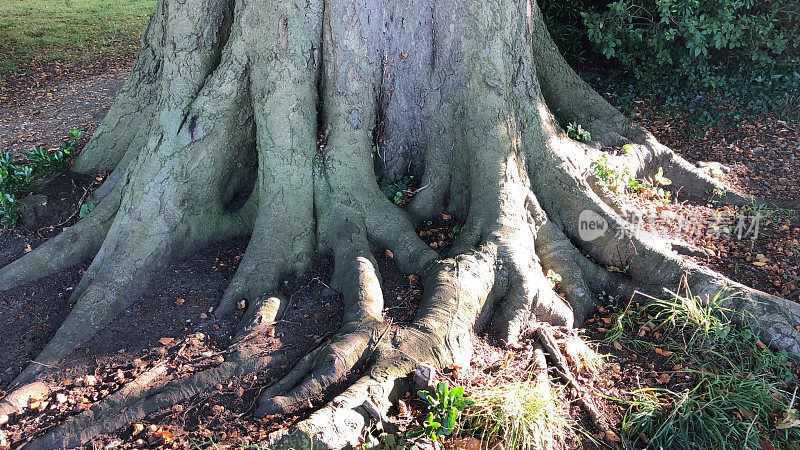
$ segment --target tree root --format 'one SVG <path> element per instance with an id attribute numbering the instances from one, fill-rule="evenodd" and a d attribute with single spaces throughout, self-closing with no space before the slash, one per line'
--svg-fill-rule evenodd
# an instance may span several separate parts
<path id="1" fill-rule="evenodd" d="M 603 431 L 608 430 L 609 426 L 603 415 L 598 409 L 590 392 L 586 391 L 582 384 L 573 376 L 566 359 L 559 348 L 555 338 L 546 326 L 534 327 L 534 334 L 540 344 L 544 349 L 549 361 L 557 375 L 578 392 L 577 398 L 583 408 L 587 413 L 597 429 Z"/>

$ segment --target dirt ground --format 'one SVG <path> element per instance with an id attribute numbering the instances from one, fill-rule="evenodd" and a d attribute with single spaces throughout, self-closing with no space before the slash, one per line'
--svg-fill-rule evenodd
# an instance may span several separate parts
<path id="1" fill-rule="evenodd" d="M 63 360 L 46 378 L 64 397 L 13 416 L 5 428 L 12 443 L 22 443 L 114 391 L 155 364 L 167 363 L 170 378 L 180 377 L 220 363 L 220 350 L 225 348 L 236 325 L 238 315 L 217 323 L 208 319 L 243 256 L 248 239 L 242 238 L 216 243 L 172 264 L 160 280 L 155 280 L 134 305 L 88 343 Z M 705 199 L 687 199 L 676 189 L 671 202 L 654 204 L 643 198 L 638 206 L 672 214 L 670 221 L 651 221 L 645 225 L 669 233 L 700 248 L 693 257 L 736 280 L 800 302 L 800 221 L 796 210 L 754 208 L 747 210 L 720 207 L 713 192 Z M 130 60 L 102 63 L 64 80 L 33 74 L 26 80 L 14 80 L 0 91 L 0 148 L 17 154 L 33 145 L 58 146 L 69 128 L 87 131 L 81 145 L 90 137 L 121 86 L 130 67 Z M 257 376 L 236 380 L 182 404 L 180 408 L 155 414 L 114 434 L 97 438 L 87 448 L 199 448 L 211 443 L 246 446 L 299 419 L 276 417 L 260 422 L 251 416 L 258 394 L 265 384 L 290 368 L 288 363 L 265 379 Z M 663 141 L 692 161 L 718 161 L 731 168 L 725 175 L 726 182 L 761 198 L 800 200 L 796 175 L 800 170 L 800 133 L 789 125 L 773 121 L 745 125 L 741 130 L 710 133 L 692 142 L 682 137 L 682 124 L 654 113 L 651 118 L 637 117 Z M 71 309 L 70 294 L 86 267 L 82 265 L 0 294 L 0 365 L 0 386 L 6 386 L 41 350 Z M 343 310 L 338 294 L 327 285 L 332 271 L 332 259 L 323 256 L 305 276 L 285 280 L 282 290 L 291 305 L 265 344 L 266 351 L 286 353 L 289 361 L 301 356 L 337 330 Z M 0 266 L 9 263 L 76 222 L 82 199 L 103 180 L 61 173 L 36 195 L 45 195 L 47 205 L 28 215 L 19 230 L 0 230 Z M 375 249 L 384 284 L 386 320 L 401 324 L 411 321 L 422 293 L 417 279 L 400 273 L 387 250 Z M 594 384 L 597 391 L 635 389 L 642 377 L 655 379 L 668 362 L 659 356 L 643 355 L 622 372 L 612 364 Z M 458 222 L 443 214 L 439 220 L 422 225 L 421 236 L 439 248 L 449 246 Z M 511 360 L 508 351 L 482 341 L 474 366 L 490 372 Z M 565 447 L 618 448 L 613 436 L 596 435 L 589 429 L 588 438 L 572 439 Z M 760 212 L 759 235 L 738 238 L 735 227 L 743 215 L 748 226 Z M 622 416 L 619 406 L 602 400 L 599 405 L 614 426 L 619 427 Z M 601 311 L 587 327 L 588 336 L 600 340 Z M 631 360 L 630 355 L 606 344 L 600 349 L 616 358 Z M 588 424 L 577 406 L 571 412 L 576 423 Z M 726 232 L 714 233 L 719 216 L 725 217 Z M 99 379 L 92 387 L 85 382 L 87 374 Z M 703 223 L 701 229 L 687 229 L 684 224 Z"/>

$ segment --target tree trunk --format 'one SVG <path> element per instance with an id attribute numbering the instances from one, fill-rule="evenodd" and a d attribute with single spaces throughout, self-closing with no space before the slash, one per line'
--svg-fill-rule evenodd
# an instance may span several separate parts
<path id="1" fill-rule="evenodd" d="M 421 361 L 468 366 L 474 331 L 487 327 L 509 345 L 538 321 L 567 327 L 579 324 L 598 304 L 598 292 L 630 297 L 635 290 L 659 295 L 685 277 L 695 294 L 707 299 L 724 289 L 735 291 L 726 303 L 741 319 L 755 321 L 769 345 L 800 354 L 800 309 L 794 303 L 742 286 L 678 256 L 659 238 L 621 233 L 627 227 L 620 210 L 589 171 L 591 162 L 609 147 L 630 143 L 630 152 L 607 156 L 612 166 L 642 178 L 661 169 L 687 192 L 701 195 L 720 183 L 679 157 L 608 104 L 569 68 L 550 38 L 536 3 L 528 0 L 376 1 L 161 0 L 145 32 L 137 64 L 109 113 L 73 167 L 81 173 L 114 172 L 94 196 L 102 202 L 88 217 L 31 253 L 0 270 L 0 290 L 27 283 L 93 257 L 93 261 L 73 295 L 77 305 L 39 357 L 11 384 L 15 390 L 0 403 L 0 413 L 13 409 L 43 386 L 35 381 L 39 371 L 89 339 L 135 300 L 149 278 L 172 260 L 209 242 L 237 235 L 252 235 L 245 256 L 215 314 L 227 315 L 241 299 L 249 305 L 238 336 L 262 332 L 286 302 L 273 296 L 280 277 L 306 271 L 316 253 L 332 252 L 335 258 L 334 287 L 342 293 L 346 313 L 339 333 L 296 364 L 292 373 L 262 393 L 258 414 L 294 413 L 357 366 L 369 365 L 366 375 L 271 446 L 288 448 L 311 435 L 316 446 L 338 448 L 353 442 L 369 419 L 365 402 L 385 411 L 394 385 Z M 101 408 L 76 416 L 29 445 L 36 449 L 75 445 L 216 385 L 221 379 L 269 369 L 269 361 L 248 340 L 240 339 L 221 366 L 156 389 L 143 382 L 104 401 Z M 390 248 L 401 271 L 421 276 L 425 294 L 413 324 L 401 328 L 384 320 L 380 277 L 371 251 L 374 247 Z M 449 255 L 439 255 L 417 236 L 413 224 L 445 210 L 466 222 Z M 403 210 L 382 194 L 375 178 L 414 174 L 424 187 Z M 581 224 L 587 213 L 608 224 L 608 231 L 592 240 L 581 239 Z M 585 126 L 595 139 L 583 144 L 567 137 L 562 126 L 574 120 Z M 562 275 L 566 301 L 554 293 L 542 272 L 548 268 Z M 247 203 L 234 210 L 232 199 L 249 192 Z M 608 266 L 630 267 L 626 275 L 608 271 Z M 749 200 L 733 192 L 726 199 L 740 204 Z"/>

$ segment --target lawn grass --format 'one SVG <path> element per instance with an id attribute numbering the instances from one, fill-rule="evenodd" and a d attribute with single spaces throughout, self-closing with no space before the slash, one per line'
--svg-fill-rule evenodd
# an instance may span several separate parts
<path id="1" fill-rule="evenodd" d="M 103 54 L 119 54 L 133 51 L 137 48 L 140 35 L 155 6 L 155 0 L 1 0 L 0 5 L 0 73 L 12 73 L 24 70 L 32 65 L 42 65 L 54 61 L 63 61 L 68 65 L 87 62 Z"/>

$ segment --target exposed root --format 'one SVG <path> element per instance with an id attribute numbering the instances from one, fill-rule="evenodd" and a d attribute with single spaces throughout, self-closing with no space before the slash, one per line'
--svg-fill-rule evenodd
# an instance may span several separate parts
<path id="1" fill-rule="evenodd" d="M 594 260 L 607 266 L 624 267 L 638 290 L 653 293 L 660 287 L 678 286 L 685 276 L 691 290 L 704 301 L 709 301 L 723 291 L 728 292 L 722 306 L 731 310 L 735 319 L 748 321 L 763 333 L 762 340 L 770 342 L 775 349 L 786 349 L 794 360 L 800 357 L 800 332 L 793 327 L 800 322 L 800 306 L 793 302 L 741 285 L 714 271 L 681 257 L 670 249 L 669 244 L 657 236 L 639 233 L 589 191 L 588 195 L 572 194 L 573 201 L 564 203 L 567 207 L 562 213 L 561 223 L 567 234 L 585 250 Z M 582 240 L 579 229 L 581 212 L 586 210 L 591 211 L 608 225 L 606 232 L 589 241 Z M 660 295 L 669 295 L 662 291 Z M 562 175 L 569 176 L 565 171 Z"/>
<path id="2" fill-rule="evenodd" d="M 577 398 L 583 408 L 588 414 L 594 425 L 598 430 L 604 431 L 608 429 L 608 425 L 600 412 L 594 402 L 591 392 L 586 391 L 582 384 L 573 376 L 568 363 L 557 343 L 555 338 L 547 327 L 540 326 L 533 329 L 538 341 L 545 351 L 549 361 L 557 375 L 578 392 Z"/>
<path id="3" fill-rule="evenodd" d="M 252 307 L 245 315 L 234 343 L 225 353 L 223 363 L 187 378 L 169 381 L 167 365 L 158 364 L 142 374 L 115 393 L 102 400 L 90 409 L 68 419 L 62 424 L 30 443 L 26 448 L 41 449 L 78 447 L 99 434 L 116 430 L 130 423 L 140 420 L 149 414 L 169 407 L 201 393 L 212 391 L 215 386 L 235 377 L 241 377 L 270 368 L 275 368 L 290 362 L 282 355 L 264 355 L 256 338 L 266 334 L 271 325 L 279 318 L 285 307 L 285 303 L 275 297 L 260 302 L 260 308 Z M 17 403 L 28 400 L 21 397 Z"/>
<path id="4" fill-rule="evenodd" d="M 291 414 L 309 405 L 310 401 L 320 396 L 335 384 L 341 381 L 354 369 L 366 361 L 390 328 L 382 320 L 383 301 L 379 277 L 362 232 L 345 221 L 340 228 L 340 243 L 335 251 L 335 269 L 333 283 L 340 287 L 345 305 L 343 322 L 338 335 L 321 347 L 302 358 L 288 375 L 265 391 L 259 399 L 258 415 L 275 414 Z"/>
<path id="5" fill-rule="evenodd" d="M 99 250 L 117 213 L 120 202 L 120 193 L 119 189 L 104 201 L 87 216 L 76 224 L 63 230 L 60 234 L 49 240 L 33 251 L 14 261 L 0 269 L 0 291 L 9 289 L 32 282 L 78 264 L 95 256 Z"/>

